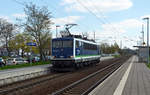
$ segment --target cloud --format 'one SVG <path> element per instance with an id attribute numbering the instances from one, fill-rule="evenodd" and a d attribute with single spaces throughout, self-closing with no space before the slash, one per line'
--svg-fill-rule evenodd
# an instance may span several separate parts
<path id="1" fill-rule="evenodd" d="M 0 15 L 0 18 L 2 18 L 11 23 L 14 22 L 9 18 L 11 17 L 5 16 Z"/>
<path id="2" fill-rule="evenodd" d="M 121 32 L 124 33 L 122 32 L 127 32 L 129 30 L 134 29 L 138 27 L 141 27 L 142 23 L 140 20 L 134 19 L 127 19 L 120 22 L 118 22 L 107 24 L 103 24 L 102 27 L 104 30 L 111 30 L 109 29 L 116 31 L 116 30 Z M 109 27 L 109 28 L 108 29 L 108 27 Z M 115 27 L 115 28 L 114 29 L 114 27 Z"/>
<path id="3" fill-rule="evenodd" d="M 52 27 L 52 30 L 55 30 L 56 26 L 56 25 L 60 25 L 61 27 L 59 28 L 64 28 L 61 26 L 64 26 L 66 24 L 75 23 L 80 19 L 82 18 L 79 16 L 66 16 L 68 17 L 56 18 L 55 18 L 51 20 L 55 23 Z"/>
<path id="4" fill-rule="evenodd" d="M 27 16 L 23 13 L 15 13 L 17 14 L 13 14 L 12 16 L 18 18 L 23 18 Z"/>
<path id="5" fill-rule="evenodd" d="M 113 22 L 108 24 L 103 24 L 100 31 L 99 29 L 95 30 L 95 37 L 97 42 L 100 43 L 107 43 L 112 44 L 116 42 L 117 42 L 120 47 L 121 43 L 122 41 L 122 48 L 125 47 L 132 48 L 133 50 L 133 46 L 136 45 L 137 45 L 137 40 L 139 40 L 139 36 L 136 36 L 140 34 L 140 33 L 142 22 L 140 18 L 134 19 L 136 18 L 130 18 L 132 19 L 128 19 L 117 22 Z M 53 19 L 53 22 L 55 22 L 55 24 L 54 26 L 53 24 L 53 37 L 55 37 L 56 30 L 56 26 L 55 25 L 59 25 L 63 26 L 62 25 L 66 24 L 66 22 L 70 21 L 70 23 L 75 23 L 82 18 L 78 16 L 67 16 L 69 17 L 57 18 Z M 77 28 L 73 28 L 73 29 L 72 33 L 75 34 L 81 34 L 82 29 L 81 31 L 79 28 L 79 32 Z M 89 33 L 89 38 L 92 39 L 94 38 L 94 34 L 93 30 L 91 33 L 91 30 L 87 30 L 88 35 Z M 63 27 L 59 27 L 59 31 L 63 29 Z M 76 29 L 75 31 L 74 33 L 74 29 Z"/>
<path id="6" fill-rule="evenodd" d="M 81 16 L 66 16 L 68 17 L 57 18 L 53 18 L 52 21 L 54 22 L 54 26 L 53 24 L 51 28 L 53 28 L 50 30 L 54 31 L 54 37 L 56 34 L 55 33 L 56 29 L 56 25 L 57 25 L 61 26 L 58 28 L 58 32 L 59 31 L 64 29 L 64 25 L 67 24 L 73 24 L 71 23 L 75 24 L 78 23 L 76 22 L 82 18 Z"/>
<path id="7" fill-rule="evenodd" d="M 95 31 L 96 41 L 100 43 L 104 43 L 113 44 L 115 42 L 119 43 L 118 44 L 119 46 L 122 40 L 122 47 L 126 47 L 125 46 L 130 48 L 134 48 L 131 46 L 137 45 L 137 40 L 139 40 L 139 36 L 136 35 L 139 35 L 141 28 L 142 23 L 141 20 L 135 19 L 127 19 L 119 22 L 115 22 L 108 24 L 103 24 L 102 26 L 102 30 L 97 30 Z M 94 34 L 93 32 L 89 32 L 88 31 L 90 38 L 94 38 Z"/>
<path id="8" fill-rule="evenodd" d="M 69 17 L 65 17 L 52 19 L 55 24 L 62 25 L 70 23 L 75 23 L 77 21 L 82 17 L 79 16 L 67 16 Z"/>
<path id="9" fill-rule="evenodd" d="M 76 11 L 74 10 L 81 12 L 87 12 L 87 10 L 83 7 L 85 7 L 93 11 L 94 12 L 100 12 L 98 11 L 103 12 L 109 12 L 118 11 L 125 10 L 129 8 L 133 5 L 131 1 L 132 0 L 62 0 L 61 5 L 64 5 L 65 6 L 65 10 L 68 11 Z"/>

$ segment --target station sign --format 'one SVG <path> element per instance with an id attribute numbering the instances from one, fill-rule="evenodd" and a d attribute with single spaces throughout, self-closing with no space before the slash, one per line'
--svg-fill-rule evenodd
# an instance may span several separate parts
<path id="1" fill-rule="evenodd" d="M 28 46 L 36 46 L 36 43 L 32 42 L 29 42 L 25 44 Z"/>

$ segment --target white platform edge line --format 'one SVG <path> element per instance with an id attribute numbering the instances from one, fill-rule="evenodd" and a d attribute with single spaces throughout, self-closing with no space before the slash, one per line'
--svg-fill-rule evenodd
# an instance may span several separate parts
<path id="1" fill-rule="evenodd" d="M 126 63 L 124 64 L 118 68 L 118 69 L 107 78 L 99 85 L 87 95 L 96 95 L 94 93 L 96 92 L 98 88 L 99 88 L 106 82 L 114 75 L 122 68 L 123 68 Z M 131 61 L 132 56 L 128 61 L 127 59 L 127 63 L 130 59 Z"/>
<path id="2" fill-rule="evenodd" d="M 133 59 L 135 59 L 135 56 L 132 60 L 130 65 L 129 65 L 127 70 L 124 74 L 120 82 L 113 95 L 122 95 L 123 90 L 125 86 L 127 80 L 132 66 L 133 64 Z"/>

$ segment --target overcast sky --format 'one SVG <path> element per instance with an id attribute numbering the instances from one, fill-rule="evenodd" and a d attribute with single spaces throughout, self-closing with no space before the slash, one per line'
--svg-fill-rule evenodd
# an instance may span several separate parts
<path id="1" fill-rule="evenodd" d="M 38 5 L 39 6 L 47 6 L 48 8 L 52 13 L 53 18 L 52 19 L 55 24 L 52 27 L 53 38 L 56 34 L 55 25 L 60 25 L 61 27 L 57 30 L 61 30 L 64 28 L 62 28 L 64 24 L 71 23 L 75 23 L 79 25 L 74 27 L 73 26 L 71 33 L 76 34 L 80 34 L 86 32 L 88 33 L 90 38 L 94 38 L 94 31 L 96 35 L 96 40 L 99 44 L 100 43 L 106 42 L 110 44 L 117 42 L 120 46 L 122 42 L 122 48 L 125 47 L 132 48 L 132 46 L 137 45 L 137 41 L 140 41 L 142 27 L 142 23 L 147 24 L 145 23 L 147 22 L 142 20 L 142 18 L 150 15 L 150 0 L 18 0 L 19 2 L 24 3 L 32 2 Z M 23 18 L 26 16 L 25 15 L 23 10 L 24 6 L 16 2 L 16 0 L 1 0 L 0 7 L 0 18 L 4 18 L 13 23 L 16 23 L 16 18 Z M 145 40 L 146 42 L 146 24 L 145 26 Z"/>

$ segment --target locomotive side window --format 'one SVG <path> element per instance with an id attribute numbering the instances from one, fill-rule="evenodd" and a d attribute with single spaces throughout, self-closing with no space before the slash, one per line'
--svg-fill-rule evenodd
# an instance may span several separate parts
<path id="1" fill-rule="evenodd" d="M 88 50 L 88 44 L 86 43 L 84 43 L 83 46 L 84 49 Z"/>
<path id="2" fill-rule="evenodd" d="M 76 41 L 76 48 L 79 48 L 79 41 Z"/>
<path id="3" fill-rule="evenodd" d="M 80 48 L 82 46 L 82 42 L 80 40 L 79 44 Z"/>
<path id="4" fill-rule="evenodd" d="M 97 45 L 90 44 L 88 43 L 84 43 L 83 45 L 84 49 L 89 50 L 97 50 Z"/>

